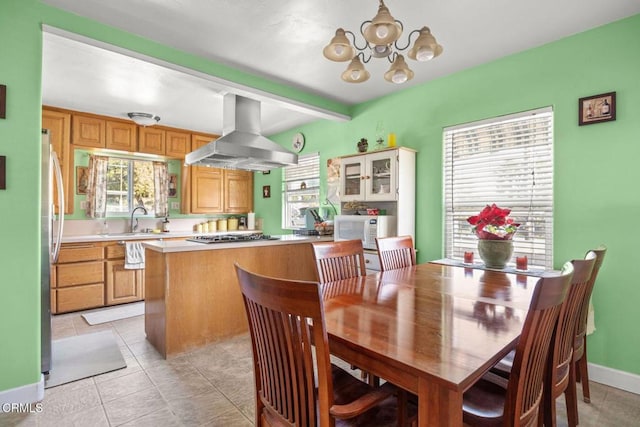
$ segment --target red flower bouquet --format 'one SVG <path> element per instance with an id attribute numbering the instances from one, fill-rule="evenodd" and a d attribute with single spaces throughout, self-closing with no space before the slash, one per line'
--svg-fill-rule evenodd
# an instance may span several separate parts
<path id="1" fill-rule="evenodd" d="M 499 208 L 495 203 L 490 206 L 488 205 L 477 215 L 467 218 L 467 221 L 473 226 L 472 231 L 476 234 L 479 239 L 488 240 L 511 240 L 520 224 L 516 223 L 508 216 L 512 210 Z"/>

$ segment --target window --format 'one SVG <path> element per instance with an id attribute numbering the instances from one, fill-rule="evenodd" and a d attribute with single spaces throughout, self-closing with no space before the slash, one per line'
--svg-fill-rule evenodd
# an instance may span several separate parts
<path id="1" fill-rule="evenodd" d="M 154 216 L 154 197 L 155 193 L 153 166 L 153 161 L 131 160 L 114 157 L 110 157 L 108 161 L 107 172 L 107 216 L 119 216 L 130 213 L 133 208 L 142 205 L 147 209 L 149 215 Z"/>
<path id="2" fill-rule="evenodd" d="M 306 224 L 306 210 L 309 208 L 319 208 L 319 153 L 315 153 L 299 157 L 297 166 L 289 166 L 284 169 L 282 190 L 283 194 L 283 200 L 282 229 L 296 229 L 305 228 Z"/>
<path id="3" fill-rule="evenodd" d="M 496 203 L 499 207 L 512 209 L 511 218 L 522 224 L 514 236 L 514 256 L 528 255 L 530 266 L 552 268 L 553 218 L 553 113 L 551 107 L 452 127 L 444 129 L 444 195 L 445 217 L 445 257 L 462 260 L 464 251 L 473 251 L 477 246 L 477 240 L 466 220 L 469 216 L 477 214 L 486 204 Z"/>

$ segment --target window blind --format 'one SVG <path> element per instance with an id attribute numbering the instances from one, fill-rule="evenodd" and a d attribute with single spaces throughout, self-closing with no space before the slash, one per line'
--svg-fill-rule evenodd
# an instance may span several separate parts
<path id="1" fill-rule="evenodd" d="M 298 157 L 298 165 L 285 167 L 283 175 L 283 200 L 282 229 L 297 229 L 305 227 L 306 209 L 319 207 L 319 188 L 320 184 L 319 159 L 319 152 Z"/>
<path id="2" fill-rule="evenodd" d="M 466 221 L 469 216 L 476 215 L 488 204 L 494 203 L 503 208 L 510 208 L 512 218 L 521 224 L 513 238 L 514 246 L 514 257 L 526 255 L 530 266 L 552 268 L 553 218 L 553 110 L 550 107 L 452 127 L 444 128 L 444 195 L 445 217 L 445 257 L 462 260 L 464 251 L 476 251 L 477 238 L 471 231 L 472 226 Z"/>

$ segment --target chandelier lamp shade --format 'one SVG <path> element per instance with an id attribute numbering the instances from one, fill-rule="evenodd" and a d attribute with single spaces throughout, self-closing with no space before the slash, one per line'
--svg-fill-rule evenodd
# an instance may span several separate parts
<path id="1" fill-rule="evenodd" d="M 156 115 L 150 113 L 136 112 L 127 113 L 128 117 L 137 124 L 141 126 L 152 126 L 156 124 L 160 121 L 160 117 Z"/>
<path id="2" fill-rule="evenodd" d="M 353 32 L 339 28 L 330 42 L 323 50 L 323 54 L 327 59 L 338 62 L 345 62 L 350 61 L 349 65 L 342 75 L 343 80 L 350 83 L 360 83 L 369 79 L 370 74 L 363 66 L 373 58 L 386 58 L 391 64 L 390 68 L 384 75 L 385 80 L 393 83 L 400 84 L 412 79 L 415 74 L 408 66 L 403 55 L 399 53 L 408 49 L 411 44 L 412 36 L 418 35 L 407 55 L 410 59 L 421 62 L 430 60 L 440 55 L 443 51 L 428 27 L 424 26 L 419 30 L 413 30 L 408 36 L 406 46 L 399 46 L 398 42 L 403 32 L 404 27 L 401 21 L 395 19 L 390 13 L 383 0 L 379 0 L 378 12 L 374 18 L 363 22 L 360 27 L 360 32 L 364 40 L 364 45 L 359 45 Z"/>

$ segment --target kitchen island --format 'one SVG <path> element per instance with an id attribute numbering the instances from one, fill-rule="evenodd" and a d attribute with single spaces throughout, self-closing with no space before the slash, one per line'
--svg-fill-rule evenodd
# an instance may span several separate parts
<path id="1" fill-rule="evenodd" d="M 222 338 L 233 336 L 249 330 L 241 294 L 234 268 L 236 261 L 242 268 L 265 275 L 300 280 L 317 280 L 310 242 L 332 240 L 331 236 L 326 237 L 286 235 L 277 240 L 262 240 L 227 243 L 206 244 L 182 240 L 145 242 L 145 331 L 148 340 L 165 358 L 192 350 Z"/>

